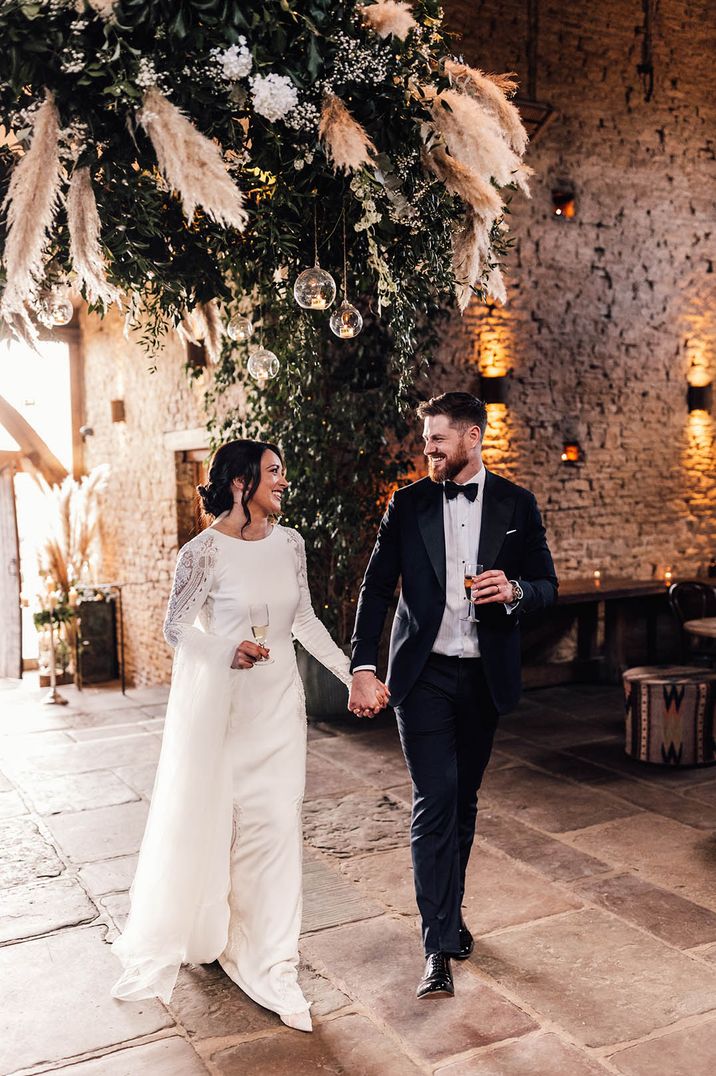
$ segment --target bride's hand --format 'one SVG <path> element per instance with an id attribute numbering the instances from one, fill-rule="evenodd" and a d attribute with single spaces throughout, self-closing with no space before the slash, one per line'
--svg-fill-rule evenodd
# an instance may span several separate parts
<path id="1" fill-rule="evenodd" d="M 231 666 L 232 669 L 251 669 L 257 660 L 266 658 L 270 655 L 270 650 L 252 641 L 243 640 L 236 649 Z"/>

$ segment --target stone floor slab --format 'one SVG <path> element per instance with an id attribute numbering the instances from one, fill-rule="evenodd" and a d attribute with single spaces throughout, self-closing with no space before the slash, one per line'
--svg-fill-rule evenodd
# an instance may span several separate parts
<path id="1" fill-rule="evenodd" d="M 19 816 L 27 813 L 27 808 L 18 793 L 14 790 L 0 792 L 0 820 Z"/>
<path id="2" fill-rule="evenodd" d="M 384 909 L 378 902 L 363 895 L 359 889 L 340 875 L 338 871 L 319 858 L 304 857 L 303 876 L 304 884 L 302 930 L 307 933 L 383 914 Z"/>
<path id="3" fill-rule="evenodd" d="M 51 1071 L 58 1076 L 206 1076 L 208 1070 L 190 1045 L 180 1036 L 174 1035 L 141 1045 L 106 1054 L 101 1057 Z"/>
<path id="4" fill-rule="evenodd" d="M 559 840 L 547 836 L 530 827 L 488 809 L 481 808 L 478 815 L 478 837 L 498 848 L 555 881 L 565 881 L 599 874 L 609 870 L 611 865 L 586 854 Z"/>
<path id="5" fill-rule="evenodd" d="M 318 799 L 305 804 L 303 815 L 304 834 L 309 845 L 321 851 L 340 857 L 397 847 L 407 843 L 409 828 L 409 812 L 405 804 L 385 793 L 367 790 L 349 794 L 343 797 Z"/>
<path id="6" fill-rule="evenodd" d="M 716 770 L 712 766 L 690 767 L 673 767 L 650 764 L 633 759 L 616 745 L 596 740 L 590 743 L 581 744 L 569 749 L 569 753 L 627 776 L 643 781 L 651 782 L 665 788 L 687 788 L 702 784 L 708 785 L 713 783 L 716 778 Z"/>
<path id="7" fill-rule="evenodd" d="M 702 1023 L 675 1031 L 629 1048 L 610 1056 L 609 1061 L 626 1076 L 712 1076 L 716 1067 L 716 1018 Z"/>
<path id="8" fill-rule="evenodd" d="M 589 909 L 522 927 L 477 941 L 475 958 L 480 968 L 544 1016 L 563 1027 L 571 1037 L 593 1048 L 640 1038 L 679 1019 L 706 1012 L 716 1006 L 716 971 L 601 911 Z"/>
<path id="9" fill-rule="evenodd" d="M 559 779 L 549 774 L 524 766 L 519 766 L 505 770 L 487 771 L 480 795 L 482 802 L 487 806 L 518 817 L 524 822 L 551 833 L 558 833 L 585 828 L 636 813 L 640 809 L 611 798 L 599 790 Z"/>
<path id="10" fill-rule="evenodd" d="M 93 920 L 98 914 L 97 909 L 87 896 L 82 886 L 72 879 L 59 877 L 51 880 L 34 882 L 0 890 L 0 943 L 28 938 L 69 926 L 73 926 Z"/>
<path id="11" fill-rule="evenodd" d="M 313 747 L 316 753 L 331 761 L 336 762 L 348 770 L 369 781 L 373 787 L 386 788 L 405 782 L 408 776 L 397 730 L 395 726 L 388 728 L 378 729 L 320 740 Z"/>
<path id="12" fill-rule="evenodd" d="M 37 778 L 27 774 L 22 780 L 22 787 L 32 803 L 35 810 L 42 815 L 79 811 L 129 802 L 138 799 L 138 794 L 124 782 L 109 771 L 96 771 L 49 778 L 45 777 Z"/>
<path id="13" fill-rule="evenodd" d="M 622 918 L 632 922 L 672 945 L 682 949 L 687 949 L 710 942 L 716 941 L 716 913 L 664 889 L 653 885 L 634 875 L 624 874 L 614 877 L 590 879 L 579 884 L 575 889 L 579 894 L 611 911 Z"/>
<path id="14" fill-rule="evenodd" d="M 136 1003 L 120 1002 L 111 998 L 110 989 L 118 975 L 119 965 L 104 942 L 102 929 L 89 927 L 70 930 L 43 938 L 0 948 L 0 1072 L 7 1073 L 23 1068 L 67 1059 L 153 1033 L 173 1023 L 160 1003 L 152 1001 Z"/>
<path id="15" fill-rule="evenodd" d="M 84 743 L 70 743 L 65 746 L 59 746 L 41 755 L 9 759 L 5 770 L 12 776 L 16 773 L 20 776 L 25 772 L 54 776 L 107 769 L 113 769 L 126 765 L 137 765 L 157 761 L 160 748 L 159 739 L 143 731 L 138 735 L 110 741 L 96 741 Z"/>
<path id="16" fill-rule="evenodd" d="M 716 840 L 714 836 L 648 812 L 600 828 L 571 836 L 570 843 L 587 853 L 595 855 L 621 870 L 637 870 L 642 877 L 716 912 Z"/>
<path id="17" fill-rule="evenodd" d="M 483 842 L 474 846 L 468 870 L 464 904 L 464 914 L 472 932 L 477 935 L 573 909 L 580 905 L 580 901 L 572 899 L 556 887 L 495 852 Z M 370 856 L 351 859 L 342 866 L 344 873 L 361 887 L 364 892 L 376 895 L 387 908 L 402 915 L 417 914 L 410 849 L 407 847 Z"/>
<path id="18" fill-rule="evenodd" d="M 144 830 L 148 808 L 146 803 L 140 801 L 85 811 L 49 816 L 46 823 L 59 845 L 71 860 L 77 863 L 84 863 L 96 860 L 131 854 L 138 851 Z"/>
<path id="19" fill-rule="evenodd" d="M 135 875 L 138 856 L 130 855 L 107 860 L 90 863 L 80 868 L 79 877 L 91 894 L 98 896 L 113 893 L 119 893 L 128 891 Z"/>
<path id="20" fill-rule="evenodd" d="M 62 873 L 64 866 L 53 847 L 40 832 L 36 824 L 28 818 L 17 818 L 0 823 L 0 889 L 11 886 L 30 882 L 36 879 L 54 877 Z"/>
<path id="21" fill-rule="evenodd" d="M 524 1034 L 536 1025 L 528 1015 L 482 982 L 466 968 L 455 965 L 456 995 L 453 999 L 426 1003 L 415 998 L 415 988 L 422 972 L 423 962 L 418 934 L 406 925 L 388 917 L 381 917 L 323 932 L 304 939 L 303 950 L 307 959 L 409 1045 L 413 1055 L 433 1064 L 470 1048 Z"/>
<path id="22" fill-rule="evenodd" d="M 347 769 L 323 757 L 309 748 L 307 755 L 307 766 L 305 800 L 345 794 L 352 791 L 369 787 L 370 783 L 366 778 Z"/>
<path id="23" fill-rule="evenodd" d="M 152 794 L 157 767 L 155 762 L 143 764 L 116 768 L 115 772 L 120 779 L 142 796 L 149 799 Z"/>
<path id="24" fill-rule="evenodd" d="M 311 1036 L 288 1031 L 250 1041 L 213 1055 L 211 1061 L 219 1076 L 286 1076 L 315 1076 L 319 1073 L 329 1076 L 417 1076 L 421 1071 L 403 1052 L 366 1017 L 356 1014 L 348 1014 L 317 1026 Z"/>
<path id="25" fill-rule="evenodd" d="M 588 1057 L 573 1045 L 563 1042 L 554 1034 L 538 1032 L 492 1050 L 488 1053 L 452 1063 L 435 1070 L 435 1076 L 604 1076 L 609 1071 L 599 1062 Z"/>

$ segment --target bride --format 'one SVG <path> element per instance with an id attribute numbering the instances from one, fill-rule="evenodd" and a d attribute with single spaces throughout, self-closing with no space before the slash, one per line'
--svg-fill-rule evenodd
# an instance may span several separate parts
<path id="1" fill-rule="evenodd" d="M 313 611 L 308 586 L 304 541 L 296 531 L 275 523 L 288 482 L 277 446 L 241 439 L 223 445 L 213 457 L 207 486 L 198 488 L 206 511 L 216 521 L 180 550 L 164 628 L 165 639 L 176 649 L 161 755 L 131 897 L 131 909 L 126 929 L 112 947 L 125 969 L 112 991 L 116 999 L 170 998 L 182 963 L 207 963 L 218 959 L 228 976 L 254 1001 L 276 1012 L 287 1026 L 312 1031 L 309 1006 L 296 979 L 302 896 L 302 800 L 305 782 L 306 740 L 305 700 L 295 658 L 293 637 L 346 684 L 350 684 L 349 662 Z M 259 643 L 251 639 L 252 627 L 259 627 L 254 606 L 268 607 L 268 636 Z M 376 713 L 387 698 L 386 690 L 377 698 Z"/>

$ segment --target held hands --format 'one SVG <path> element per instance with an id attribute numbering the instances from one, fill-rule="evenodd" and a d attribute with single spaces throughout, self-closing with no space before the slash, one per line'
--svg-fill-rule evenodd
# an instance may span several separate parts
<path id="1" fill-rule="evenodd" d="M 231 666 L 232 669 L 252 669 L 257 660 L 263 660 L 269 656 L 270 650 L 252 641 L 244 640 L 236 649 Z"/>
<path id="2" fill-rule="evenodd" d="M 514 589 L 502 570 L 489 570 L 474 578 L 471 593 L 473 603 L 478 606 L 490 603 L 510 604 L 515 600 Z"/>
<path id="3" fill-rule="evenodd" d="M 376 715 L 388 704 L 390 693 L 386 685 L 381 682 L 371 670 L 361 670 L 353 674 L 352 683 L 348 705 L 348 709 L 359 717 L 371 717 Z"/>

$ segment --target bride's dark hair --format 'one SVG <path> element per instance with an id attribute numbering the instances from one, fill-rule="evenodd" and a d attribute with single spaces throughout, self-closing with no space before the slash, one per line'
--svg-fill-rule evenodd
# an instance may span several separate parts
<path id="1" fill-rule="evenodd" d="M 274 444 L 242 439 L 228 442 L 219 448 L 213 457 L 210 465 L 207 484 L 197 486 L 205 513 L 214 517 L 232 509 L 234 502 L 234 496 L 231 484 L 236 477 L 244 482 L 241 499 L 241 504 L 247 519 L 242 530 L 251 523 L 251 516 L 249 505 L 261 481 L 261 461 L 264 453 L 268 450 L 276 454 L 283 465 L 283 457 L 279 448 Z"/>

